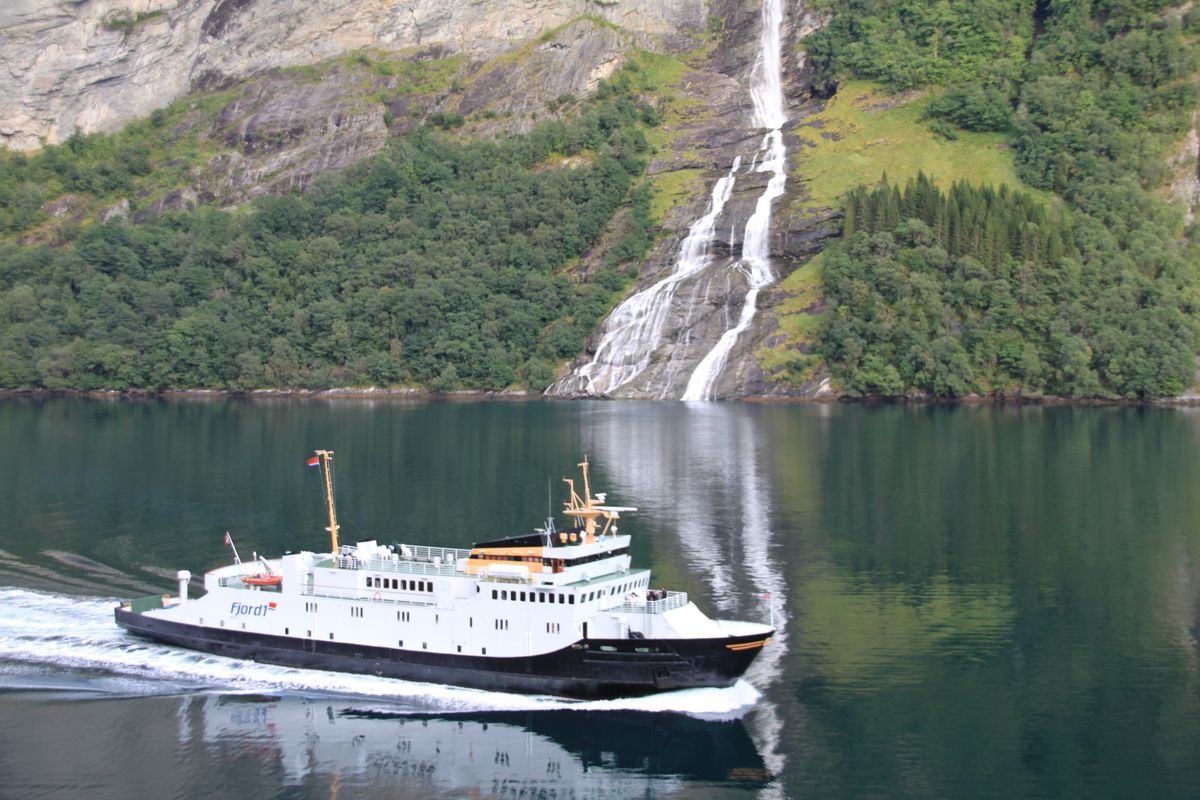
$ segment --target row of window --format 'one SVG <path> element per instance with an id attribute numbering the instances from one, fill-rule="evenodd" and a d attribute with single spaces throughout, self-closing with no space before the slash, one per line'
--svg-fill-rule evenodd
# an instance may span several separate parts
<path id="1" fill-rule="evenodd" d="M 433 592 L 433 584 L 431 581 L 373 577 L 366 577 L 366 584 L 367 588 L 398 589 L 404 591 Z"/>
<path id="2" fill-rule="evenodd" d="M 649 581 L 645 580 L 639 580 L 637 581 L 631 581 L 611 587 L 609 590 L 608 595 L 614 595 L 620 593 L 624 593 L 638 587 L 644 588 L 644 585 Z M 603 590 L 600 590 L 599 594 L 603 594 Z"/>
<path id="3" fill-rule="evenodd" d="M 492 589 L 492 599 L 507 600 L 522 602 L 561 603 L 573 604 L 576 602 L 576 595 L 572 594 L 556 594 L 558 593 Z M 608 589 L 607 594 L 612 595 L 625 592 L 642 585 L 643 581 L 632 581 L 613 586 Z M 606 593 L 604 589 L 599 589 L 580 595 L 579 603 L 592 601 Z"/>
<path id="4" fill-rule="evenodd" d="M 581 565 L 605 559 L 629 554 L 629 548 L 625 547 L 571 559 L 549 558 L 521 555 L 506 555 L 491 553 L 473 553 L 468 557 L 473 560 L 520 562 L 522 563 L 531 562 L 535 563 L 540 562 L 545 566 L 562 568 Z"/>
<path id="5" fill-rule="evenodd" d="M 575 596 L 545 592 L 541 592 L 509 590 L 500 590 L 492 589 L 492 599 L 509 600 L 525 602 L 558 603 L 575 604 Z"/>

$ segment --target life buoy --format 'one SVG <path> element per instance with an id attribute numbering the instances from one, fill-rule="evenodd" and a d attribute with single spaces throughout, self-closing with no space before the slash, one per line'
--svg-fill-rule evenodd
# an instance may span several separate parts
<path id="1" fill-rule="evenodd" d="M 378 602 L 381 598 L 381 596 L 380 592 L 376 591 L 373 596 L 373 600 Z"/>

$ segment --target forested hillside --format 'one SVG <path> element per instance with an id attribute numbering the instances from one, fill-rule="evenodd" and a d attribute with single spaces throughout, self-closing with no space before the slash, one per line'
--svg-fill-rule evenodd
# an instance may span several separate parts
<path id="1" fill-rule="evenodd" d="M 830 367 L 836 385 L 853 394 L 958 396 L 971 393 L 1143 398 L 1178 394 L 1193 384 L 1200 308 L 1200 277 L 1195 250 L 1188 246 L 1181 210 L 1166 203 L 1159 190 L 1170 176 L 1168 150 L 1188 132 L 1197 103 L 1197 34 L 1200 10 L 1159 0 L 1093 0 L 1089 2 L 928 2 L 921 0 L 830 0 L 831 23 L 804 42 L 817 71 L 816 86 L 831 93 L 847 77 L 870 78 L 896 91 L 920 89 L 933 95 L 926 112 L 931 129 L 950 140 L 964 130 L 1001 132 L 1009 143 L 1020 178 L 1030 187 L 1055 193 L 1048 200 L 962 183 L 944 195 L 923 178 L 905 187 L 882 185 L 848 195 L 844 239 L 825 254 L 827 312 L 817 337 L 817 350 Z"/>
<path id="2" fill-rule="evenodd" d="M 463 121 L 451 115 L 433 115 L 425 126 L 392 141 L 384 153 L 346 172 L 317 181 L 305 194 L 261 198 L 245 209 L 172 212 L 132 225 L 123 219 L 61 228 L 64 241 L 38 246 L 0 245 L 0 386 L 60 389 L 322 387 L 360 385 L 503 389 L 516 383 L 541 388 L 562 359 L 581 350 L 584 338 L 624 285 L 615 265 L 641 255 L 649 245 L 649 192 L 634 186 L 644 171 L 647 146 L 642 129 L 657 121 L 653 111 L 632 101 L 628 73 L 603 86 L 569 121 L 545 121 L 527 134 L 490 142 L 460 142 L 447 131 Z M 0 162 L 6 227 L 12 231 L 37 220 L 36 187 L 54 179 L 79 191 L 105 191 L 105 181 L 128 181 L 145 167 L 138 151 L 109 145 L 109 137 L 87 137 L 29 158 L 14 156 Z M 571 280 L 562 268 L 596 245 L 607 226 L 606 258 L 586 285 Z M 609 222 L 622 205 L 630 209 L 614 227 Z"/>

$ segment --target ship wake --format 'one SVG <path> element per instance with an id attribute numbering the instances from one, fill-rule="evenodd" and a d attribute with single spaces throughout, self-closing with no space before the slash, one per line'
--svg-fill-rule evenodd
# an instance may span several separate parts
<path id="1" fill-rule="evenodd" d="M 282 667 L 221 657 L 144 641 L 121 630 L 112 619 L 117 599 L 73 596 L 12 587 L 0 588 L 0 689 L 53 691 L 124 696 L 205 692 L 333 696 L 385 703 L 395 711 L 416 713 L 562 709 L 676 712 L 706 718 L 737 718 L 757 702 L 760 693 L 744 680 L 728 688 L 691 689 L 645 697 L 596 701 L 573 701 L 556 697 L 509 694 L 367 676 Z"/>

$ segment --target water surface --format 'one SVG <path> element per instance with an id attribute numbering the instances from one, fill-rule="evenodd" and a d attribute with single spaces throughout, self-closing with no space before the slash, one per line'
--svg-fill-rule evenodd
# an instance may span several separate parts
<path id="1" fill-rule="evenodd" d="M 806 406 L 742 404 L 495 402 L 100 401 L 0 400 L 0 503 L 6 524 L 0 532 L 0 781 L 6 797 L 219 797 L 234 791 L 288 797 L 364 796 L 599 797 L 1194 797 L 1200 794 L 1200 669 L 1195 638 L 1200 607 L 1196 484 L 1200 418 L 1188 410 Z M 653 568 L 656 584 L 686 590 L 709 614 L 776 621 L 780 632 L 739 686 L 608 704 L 585 704 L 243 664 L 136 641 L 111 624 L 114 599 L 171 589 L 175 569 L 205 570 L 227 562 L 226 529 L 244 553 L 326 548 L 319 476 L 303 461 L 317 447 L 335 449 L 342 537 L 456 546 L 532 528 L 561 503 L 561 478 L 587 453 L 597 490 L 640 511 L 621 519 L 637 564 Z"/>

